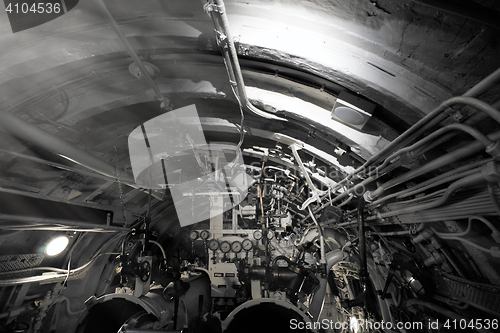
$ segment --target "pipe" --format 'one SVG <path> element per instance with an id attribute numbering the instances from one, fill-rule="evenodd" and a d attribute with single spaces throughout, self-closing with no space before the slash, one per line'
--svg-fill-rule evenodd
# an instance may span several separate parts
<path id="1" fill-rule="evenodd" d="M 479 171 L 480 169 L 476 168 L 483 165 L 493 160 L 491 159 L 486 159 L 474 162 L 473 162 L 451 170 L 428 180 L 406 190 L 395 193 L 395 197 L 401 198 L 416 194 L 424 190 L 444 183 L 456 179 L 455 177 L 460 177 L 467 176 L 473 171 Z M 374 204 L 378 203 L 379 200 L 386 200 L 386 198 L 393 197 L 391 194 L 390 196 L 382 198 L 373 203 Z"/>
<path id="2" fill-rule="evenodd" d="M 417 205 L 413 205 L 410 207 L 412 212 L 417 211 L 425 210 L 439 206 L 444 204 L 458 189 L 479 183 L 486 182 L 483 173 L 477 173 L 461 179 L 453 183 L 448 187 L 443 195 L 438 199 L 434 201 Z M 401 208 L 401 209 L 379 214 L 379 218 L 384 218 L 390 216 L 401 214 L 407 212 L 407 208 Z"/>
<path id="3" fill-rule="evenodd" d="M 323 307 L 326 288 L 328 281 L 328 273 L 335 264 L 343 260 L 344 253 L 341 249 L 337 249 L 326 254 L 326 265 L 327 273 L 324 277 L 319 273 L 316 275 L 320 282 L 320 284 L 313 297 L 311 303 L 309 307 L 309 312 L 312 316 L 312 320 L 315 321 L 318 319 Z"/>
<path id="4" fill-rule="evenodd" d="M 464 132 L 472 136 L 477 140 L 481 142 L 485 147 L 493 149 L 495 145 L 495 142 L 490 140 L 483 134 L 477 130 L 469 126 L 462 124 L 456 124 L 449 125 L 436 131 L 414 144 L 408 147 L 401 149 L 387 158 L 381 166 L 376 169 L 382 168 L 392 160 L 401 155 L 405 153 L 409 153 L 413 157 L 418 154 L 411 153 L 430 141 L 438 137 L 444 133 L 453 130 L 459 130 Z M 423 152 L 422 150 L 419 154 Z"/>
<path id="5" fill-rule="evenodd" d="M 142 74 L 151 88 L 152 88 L 157 98 L 161 103 L 161 108 L 167 108 L 170 103 L 166 98 L 161 92 L 155 82 L 153 81 L 146 68 L 131 45 L 126 37 L 102 0 L 95 0 L 96 4 L 102 13 L 109 22 L 111 26 L 127 50 L 129 54 L 133 59 L 135 63 L 139 68 Z"/>
<path id="6" fill-rule="evenodd" d="M 32 156 L 24 154 L 11 151 L 6 149 L 0 148 L 0 152 L 8 154 L 38 163 L 43 164 L 54 167 L 59 169 L 68 171 L 91 177 L 107 180 L 118 180 L 119 178 L 116 176 L 109 176 L 99 173 L 93 173 L 57 163 Z M 123 184 L 131 187 L 135 189 L 143 189 L 135 183 L 136 182 L 131 183 L 125 180 L 120 178 L 120 181 Z M 163 197 L 152 192 L 152 196 L 161 201 L 164 201 Z"/>
<path id="7" fill-rule="evenodd" d="M 116 168 L 111 164 L 64 140 L 46 132 L 38 127 L 28 123 L 7 112 L 0 112 L 0 129 L 23 141 L 33 143 L 39 147 L 51 152 L 103 175 L 110 177 L 116 178 Z M 124 174 L 121 180 L 131 183 L 136 183 L 132 175 Z"/>
<path id="8" fill-rule="evenodd" d="M 13 224 L 7 225 L 0 223 L 0 228 L 7 228 L 10 230 L 24 230 L 26 227 L 36 229 L 37 227 L 46 228 L 51 228 L 46 225 L 52 225 L 57 226 L 56 229 L 65 230 L 66 227 L 71 228 L 90 229 L 90 231 L 99 232 L 127 232 L 131 230 L 129 228 L 105 225 L 106 224 L 96 224 L 75 220 L 71 220 L 51 218 L 42 218 L 30 216 L 24 216 L 4 214 L 0 214 L 0 221 L 16 222 Z"/>
<path id="9" fill-rule="evenodd" d="M 454 97 L 449 99 L 442 103 L 436 108 L 395 139 L 378 153 L 370 158 L 361 166 L 352 172 L 338 184 L 340 186 L 351 178 L 371 165 L 381 160 L 386 158 L 389 153 L 398 149 L 408 143 L 411 139 L 424 133 L 427 129 L 436 125 L 448 117 L 448 113 L 442 113 L 449 107 L 456 104 L 466 104 L 470 105 L 469 102 L 474 103 L 474 107 L 479 106 L 482 111 L 490 115 L 493 114 L 499 115 L 494 117 L 498 122 L 500 115 L 497 110 L 485 103 L 472 98 L 481 94 L 490 88 L 500 80 L 500 69 L 497 70 L 481 81 L 468 91 L 462 96 Z M 481 103 L 476 103 L 476 101 Z"/>
<path id="10" fill-rule="evenodd" d="M 320 203 L 321 205 L 321 199 L 316 188 L 309 175 L 298 153 L 296 144 L 293 144 L 289 146 L 289 147 L 292 151 L 295 158 L 296 159 L 299 166 L 301 172 L 303 173 L 306 180 L 313 193 L 313 195 L 316 199 L 319 205 Z"/>
<path id="11" fill-rule="evenodd" d="M 368 274 L 367 263 L 366 246 L 365 231 L 364 212 L 365 202 L 361 196 L 358 200 L 357 214 L 359 231 L 358 230 L 359 237 L 360 267 L 359 273 L 362 290 L 360 294 L 351 300 L 346 300 L 342 302 L 344 306 L 349 308 L 363 304 L 365 301 L 367 291 L 368 283 Z"/>
<path id="12" fill-rule="evenodd" d="M 439 313 L 442 314 L 451 319 L 455 319 L 459 321 L 465 320 L 468 323 L 473 319 L 465 317 L 459 314 L 449 310 L 445 308 L 429 302 L 417 299 L 410 299 L 406 301 L 407 306 L 408 305 L 413 306 L 417 305 L 426 307 Z M 488 333 L 493 332 L 489 330 L 476 328 L 476 331 L 481 332 Z"/>
<path id="13" fill-rule="evenodd" d="M 368 235 L 387 236 L 394 236 L 407 235 L 411 234 L 409 230 L 404 230 L 402 231 L 383 232 L 372 231 L 368 231 L 367 233 Z"/>
<path id="14" fill-rule="evenodd" d="M 317 221 L 309 205 L 308 207 L 309 213 L 312 219 L 316 225 L 319 233 L 320 235 L 320 261 L 319 261 L 322 265 L 326 264 L 325 248 L 325 244 L 323 230 L 319 223 Z M 325 274 L 329 272 L 325 271 Z"/>
<path id="15" fill-rule="evenodd" d="M 160 249 L 162 253 L 163 258 L 165 262 L 167 261 L 167 257 L 164 249 L 162 245 L 158 242 L 153 240 L 149 240 L 149 244 L 150 243 L 157 245 Z"/>
<path id="16" fill-rule="evenodd" d="M 210 5 L 205 7 L 210 13 L 214 22 L 215 28 L 220 27 L 222 31 L 217 31 L 227 39 L 227 49 L 222 47 L 222 52 L 223 52 L 229 77 L 231 81 L 234 79 L 234 82 L 231 82 L 231 86 L 236 86 L 237 90 L 237 94 L 235 94 L 241 107 L 247 111 L 265 118 L 286 121 L 286 119 L 276 116 L 260 110 L 251 104 L 248 98 L 240 66 L 236 49 L 234 44 L 234 40 L 231 32 L 223 0 L 210 0 Z M 212 13 L 216 13 L 220 21 L 216 23 L 215 15 Z M 103 0 L 95 0 L 99 2 Z"/>
<path id="17" fill-rule="evenodd" d="M 367 199 L 373 200 L 383 194 L 385 190 L 431 171 L 447 165 L 449 165 L 461 159 L 469 156 L 480 151 L 484 147 L 482 143 L 475 141 L 461 148 L 459 148 L 428 163 L 416 169 L 410 171 L 389 181 L 378 187 L 378 189 L 372 192 L 367 192 Z M 500 137 L 500 131 L 487 136 L 489 140 L 497 141 Z"/>

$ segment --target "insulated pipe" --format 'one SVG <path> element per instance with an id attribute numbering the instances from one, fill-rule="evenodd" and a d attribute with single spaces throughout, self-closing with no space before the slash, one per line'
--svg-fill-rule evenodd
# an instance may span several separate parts
<path id="1" fill-rule="evenodd" d="M 500 68 L 499 68 L 475 85 L 465 93 L 464 92 L 463 96 L 468 97 L 475 97 L 480 95 L 484 93 L 495 85 L 495 84 L 500 83 Z"/>
<path id="2" fill-rule="evenodd" d="M 311 304 L 309 308 L 309 312 L 312 316 L 312 320 L 315 321 L 318 319 L 323 307 L 326 288 L 328 281 L 328 273 L 335 264 L 343 260 L 343 254 L 344 256 L 343 250 L 339 249 L 330 252 L 326 254 L 326 264 L 327 274 L 323 277 L 318 272 L 317 276 L 320 282 L 320 285 L 314 295 L 312 299 Z"/>
<path id="3" fill-rule="evenodd" d="M 38 127 L 28 123 L 7 112 L 4 111 L 0 113 L 0 128 L 11 135 L 23 141 L 32 143 L 39 147 L 51 152 L 94 171 L 109 177 L 116 178 L 116 168 L 111 164 L 64 140 L 46 132 Z M 134 179 L 131 175 L 123 174 L 120 179 L 129 183 L 135 183 Z"/>
<path id="4" fill-rule="evenodd" d="M 133 59 L 135 63 L 139 68 L 142 74 L 151 88 L 152 88 L 157 98 L 161 103 L 161 107 L 165 108 L 169 106 L 169 102 L 163 95 L 154 81 L 153 81 L 146 68 L 131 45 L 115 20 L 102 0 L 95 0 L 96 4 L 102 13 L 104 15 L 111 25 L 116 34 L 124 45 L 127 50 L 129 54 Z"/>
<path id="5" fill-rule="evenodd" d="M 240 106 L 249 112 L 270 119 L 285 121 L 288 121 L 285 119 L 260 110 L 251 104 L 248 98 L 236 50 L 233 37 L 229 27 L 229 23 L 225 9 L 225 6 L 223 0 L 209 0 L 212 7 L 208 7 L 210 11 L 216 12 L 220 19 L 220 26 L 223 31 L 220 32 L 227 38 L 227 46 L 228 50 L 223 49 L 223 52 L 228 52 L 228 54 L 224 56 L 226 60 L 231 66 L 227 66 L 228 72 L 230 79 L 234 78 L 235 82 L 230 84 L 235 85 L 238 92 L 237 96 Z M 103 0 L 95 0 L 99 2 Z M 232 68 L 233 73 L 230 72 Z M 215 24 L 217 28 L 217 23 L 215 23 Z"/>

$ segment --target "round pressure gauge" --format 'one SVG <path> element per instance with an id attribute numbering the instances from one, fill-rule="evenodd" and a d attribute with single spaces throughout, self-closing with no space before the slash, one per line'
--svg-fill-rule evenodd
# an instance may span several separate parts
<path id="1" fill-rule="evenodd" d="M 275 235 L 274 232 L 275 231 L 269 230 L 268 229 L 267 237 L 269 240 L 273 239 Z"/>
<path id="2" fill-rule="evenodd" d="M 250 251 L 253 247 L 253 243 L 250 239 L 246 239 L 244 240 L 243 240 L 242 244 L 243 250 L 248 251 Z"/>
<path id="3" fill-rule="evenodd" d="M 219 248 L 219 243 L 216 239 L 212 239 L 210 240 L 208 245 L 210 250 L 215 251 Z"/>
<path id="4" fill-rule="evenodd" d="M 231 244 L 229 242 L 225 241 L 224 241 L 220 243 L 220 250 L 224 253 L 226 253 L 230 251 L 231 249 Z"/>
<path id="5" fill-rule="evenodd" d="M 259 240 L 262 238 L 262 232 L 261 230 L 258 230 L 254 231 L 253 235 L 254 239 Z"/>
<path id="6" fill-rule="evenodd" d="M 242 249 L 242 243 L 238 241 L 234 241 L 231 245 L 231 250 L 235 253 L 239 253 Z"/>
<path id="7" fill-rule="evenodd" d="M 195 240 L 197 239 L 199 235 L 197 231 L 196 230 L 192 230 L 189 235 L 190 239 L 194 241 Z"/>
<path id="8" fill-rule="evenodd" d="M 210 232 L 207 230 L 203 230 L 202 232 L 201 230 L 200 237 L 204 240 L 205 240 L 209 238 L 210 236 Z"/>

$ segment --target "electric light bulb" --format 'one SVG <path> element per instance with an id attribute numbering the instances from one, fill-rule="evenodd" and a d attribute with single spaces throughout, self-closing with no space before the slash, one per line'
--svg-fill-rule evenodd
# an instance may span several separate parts
<path id="1" fill-rule="evenodd" d="M 55 256 L 59 254 L 64 251 L 69 243 L 69 238 L 65 236 L 61 236 L 51 240 L 47 246 L 45 251 L 48 256 Z"/>

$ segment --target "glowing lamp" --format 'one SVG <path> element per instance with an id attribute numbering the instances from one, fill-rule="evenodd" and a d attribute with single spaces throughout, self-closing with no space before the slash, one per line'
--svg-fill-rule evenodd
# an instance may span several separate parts
<path id="1" fill-rule="evenodd" d="M 65 236 L 60 236 L 51 240 L 48 244 L 45 251 L 48 256 L 55 256 L 61 253 L 65 250 L 69 243 L 69 238 Z"/>

